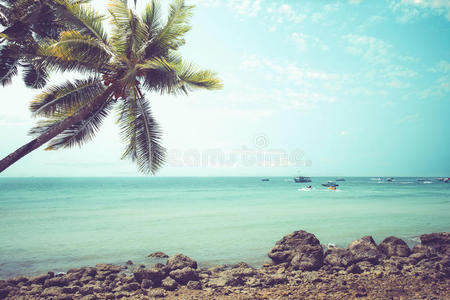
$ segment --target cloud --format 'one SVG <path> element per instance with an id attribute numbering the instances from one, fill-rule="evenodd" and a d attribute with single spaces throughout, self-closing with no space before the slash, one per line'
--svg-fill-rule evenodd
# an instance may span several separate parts
<path id="1" fill-rule="evenodd" d="M 242 15 L 255 16 L 257 15 L 261 8 L 261 0 L 231 0 L 228 2 L 228 6 L 235 10 L 238 14 Z"/>
<path id="2" fill-rule="evenodd" d="M 301 51 L 305 51 L 308 47 L 309 46 L 313 48 L 318 48 L 324 51 L 325 51 L 329 50 L 328 46 L 321 41 L 321 40 L 316 37 L 313 37 L 309 35 L 302 33 L 295 32 L 291 34 L 291 38 Z"/>
<path id="3" fill-rule="evenodd" d="M 434 15 L 444 16 L 448 20 L 450 21 L 450 1 L 446 0 L 390 0 L 389 6 L 393 12 L 398 14 L 397 21 L 402 23 L 407 22 L 414 19 L 418 17 L 425 17 L 431 14 Z"/>
<path id="4" fill-rule="evenodd" d="M 429 69 L 430 72 L 443 73 L 449 73 L 450 71 L 450 63 L 445 60 L 441 60 L 443 61 L 438 62 L 435 66 Z"/>
<path id="5" fill-rule="evenodd" d="M 370 36 L 354 34 L 348 34 L 343 37 L 349 44 L 346 48 L 347 52 L 354 55 L 360 56 L 370 63 L 376 64 L 387 63 L 388 59 L 387 57 L 392 47 L 390 44 L 381 40 Z"/>

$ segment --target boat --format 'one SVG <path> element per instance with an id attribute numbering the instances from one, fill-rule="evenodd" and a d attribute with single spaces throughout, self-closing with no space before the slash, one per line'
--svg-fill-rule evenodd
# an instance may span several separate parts
<path id="1" fill-rule="evenodd" d="M 261 181 L 268 182 L 266 181 L 271 181 L 267 178 L 262 178 Z"/>
<path id="2" fill-rule="evenodd" d="M 443 182 L 445 183 L 449 183 L 450 182 L 450 178 L 444 178 Z"/>
<path id="3" fill-rule="evenodd" d="M 336 186 L 331 186 L 327 188 L 330 190 L 334 190 L 335 191 L 336 190 Z"/>
<path id="4" fill-rule="evenodd" d="M 337 178 L 336 181 L 345 181 L 345 179 L 343 178 Z"/>
<path id="5" fill-rule="evenodd" d="M 339 185 L 332 181 L 328 181 L 328 183 L 321 184 L 323 185 L 321 186 L 328 187 L 338 187 Z"/>
<path id="6" fill-rule="evenodd" d="M 299 177 L 295 177 L 294 179 L 294 182 L 299 183 L 312 182 L 311 178 L 309 177 L 297 176 Z"/>
<path id="7" fill-rule="evenodd" d="M 395 181 L 395 179 L 391 177 L 386 179 L 387 182 L 391 182 Z"/>
<path id="8" fill-rule="evenodd" d="M 422 182 L 422 183 L 426 181 L 430 181 L 430 179 L 426 178 L 420 178 L 415 180 L 418 182 Z"/>

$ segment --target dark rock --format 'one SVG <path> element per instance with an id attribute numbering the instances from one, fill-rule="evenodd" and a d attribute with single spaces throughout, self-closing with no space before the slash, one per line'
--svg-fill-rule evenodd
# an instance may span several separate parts
<path id="1" fill-rule="evenodd" d="M 48 287 L 55 286 L 62 287 L 67 285 L 68 283 L 68 281 L 66 277 L 60 276 L 56 276 L 58 277 L 55 277 L 48 279 L 44 282 L 44 287 Z"/>
<path id="2" fill-rule="evenodd" d="M 156 252 L 155 252 L 148 255 L 148 257 L 157 258 L 168 258 L 170 257 L 166 254 L 160 251 Z"/>
<path id="3" fill-rule="evenodd" d="M 362 261 L 369 261 L 377 265 L 379 259 L 380 259 L 381 255 L 375 242 L 371 236 L 366 236 L 362 238 L 351 243 L 348 248 L 352 256 L 352 263 L 356 263 Z"/>
<path id="4" fill-rule="evenodd" d="M 363 271 L 358 264 L 354 264 L 352 265 L 347 268 L 347 272 L 350 273 L 355 274 L 359 274 L 363 272 Z"/>
<path id="5" fill-rule="evenodd" d="M 188 289 L 193 290 L 202 290 L 202 286 L 201 282 L 197 281 L 189 281 L 186 286 L 187 286 Z"/>
<path id="6" fill-rule="evenodd" d="M 126 265 L 133 265 L 133 262 L 130 260 L 129 259 L 126 263 Z"/>
<path id="7" fill-rule="evenodd" d="M 188 284 L 186 283 L 190 281 L 194 281 L 198 280 L 198 272 L 192 268 L 190 267 L 186 267 L 182 269 L 177 269 L 172 271 L 169 273 L 170 277 L 180 284 L 183 285 Z"/>
<path id="8" fill-rule="evenodd" d="M 107 273 L 107 275 L 111 273 L 119 273 L 124 268 L 121 266 L 117 266 L 110 264 L 97 264 L 96 267 L 97 272 Z M 92 274 L 91 276 L 93 276 Z"/>
<path id="9" fill-rule="evenodd" d="M 439 254 L 448 255 L 450 255 L 450 232 L 444 232 L 440 233 L 436 233 L 426 234 L 420 236 L 421 244 L 427 246 L 429 246 L 436 250 Z"/>
<path id="10" fill-rule="evenodd" d="M 42 285 L 46 280 L 50 278 L 48 274 L 42 274 L 40 275 L 39 275 L 32 277 L 29 278 L 29 281 L 34 284 L 40 284 Z"/>
<path id="11" fill-rule="evenodd" d="M 243 262 L 238 262 L 240 263 L 237 263 L 231 266 L 231 268 L 250 268 L 250 267 L 247 263 Z"/>
<path id="12" fill-rule="evenodd" d="M 67 287 L 63 287 L 62 292 L 66 294 L 74 294 L 78 292 L 80 288 L 77 286 L 71 286 Z"/>
<path id="13" fill-rule="evenodd" d="M 175 280 L 170 277 L 168 277 L 161 281 L 161 287 L 165 289 L 166 290 L 171 291 L 175 290 L 178 286 L 178 284 Z"/>
<path id="14" fill-rule="evenodd" d="M 11 278 L 6 281 L 7 284 L 10 285 L 14 286 L 19 284 L 21 283 L 25 283 L 29 282 L 29 279 L 23 276 L 21 276 L 17 277 Z"/>
<path id="15" fill-rule="evenodd" d="M 136 281 L 140 283 L 145 279 L 151 280 L 153 283 L 158 284 L 166 277 L 168 273 L 168 269 L 163 265 L 162 264 L 163 268 L 154 267 L 147 269 L 135 268 L 133 271 L 134 277 Z"/>
<path id="16" fill-rule="evenodd" d="M 94 293 L 94 285 L 90 284 L 89 284 L 82 286 L 79 290 L 80 294 L 85 295 L 91 294 Z"/>
<path id="17" fill-rule="evenodd" d="M 269 257 L 277 264 L 286 262 L 290 264 L 292 268 L 302 270 L 318 270 L 323 264 L 323 249 L 318 239 L 312 234 L 302 230 L 300 231 L 296 231 L 284 237 L 272 248 L 268 254 Z"/>
<path id="18" fill-rule="evenodd" d="M 0 288 L 0 299 L 6 298 L 7 297 L 9 293 L 9 289 L 5 288 Z"/>
<path id="19" fill-rule="evenodd" d="M 335 247 L 329 247 L 326 251 L 324 255 L 324 263 L 328 265 L 342 267 L 348 267 L 352 262 L 353 258 L 351 253 L 348 249 L 344 249 Z"/>
<path id="20" fill-rule="evenodd" d="M 408 245 L 401 239 L 396 237 L 390 236 L 385 239 L 379 244 L 378 248 L 381 252 L 390 257 L 393 256 L 406 257 L 410 255 L 411 251 Z"/>
<path id="21" fill-rule="evenodd" d="M 143 289 L 147 289 L 155 286 L 155 283 L 149 279 L 143 279 L 141 283 L 141 288 Z"/>
<path id="22" fill-rule="evenodd" d="M 171 271 L 178 269 L 182 269 L 186 267 L 191 267 L 189 268 L 197 269 L 197 262 L 194 260 L 182 254 L 176 254 L 168 259 L 166 265 L 169 269 Z"/>
<path id="23" fill-rule="evenodd" d="M 267 277 L 266 282 L 265 282 L 267 286 L 270 286 L 278 284 L 283 284 L 289 281 L 286 275 L 282 274 L 275 274 Z"/>
<path id="24" fill-rule="evenodd" d="M 140 289 L 140 284 L 139 284 L 136 282 L 132 282 L 130 283 L 125 284 L 122 286 L 122 290 L 131 292 Z"/>

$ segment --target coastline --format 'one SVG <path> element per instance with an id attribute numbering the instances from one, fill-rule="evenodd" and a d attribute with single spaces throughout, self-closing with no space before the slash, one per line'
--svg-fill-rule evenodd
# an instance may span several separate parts
<path id="1" fill-rule="evenodd" d="M 52 272 L 31 277 L 21 276 L 0 281 L 0 299 L 150 299 L 154 298 L 181 299 L 294 299 L 302 298 L 319 299 L 343 299 L 364 298 L 368 299 L 397 298 L 445 299 L 450 297 L 450 233 L 437 233 L 420 235 L 421 243 L 411 249 L 403 240 L 390 236 L 377 245 L 369 235 L 353 242 L 346 248 L 329 247 L 325 249 L 314 235 L 304 231 L 296 231 L 280 239 L 268 254 L 273 263 L 263 265 L 261 268 L 254 268 L 243 262 L 230 266 L 221 265 L 206 269 L 199 268 L 196 261 L 182 254 L 177 254 L 167 259 L 166 264 L 158 263 L 152 266 L 134 266 L 130 260 L 126 266 L 99 264 L 94 267 L 70 269 L 66 273 L 56 274 Z M 164 253 L 153 253 L 156 257 L 165 258 Z"/>

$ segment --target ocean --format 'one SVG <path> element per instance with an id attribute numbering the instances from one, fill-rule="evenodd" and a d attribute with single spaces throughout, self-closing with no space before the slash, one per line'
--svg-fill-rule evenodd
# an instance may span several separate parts
<path id="1" fill-rule="evenodd" d="M 105 263 L 122 264 L 131 259 L 135 264 L 155 263 L 147 255 L 158 250 L 168 254 L 183 253 L 193 258 L 206 267 L 219 264 L 230 264 L 245 261 L 257 267 L 268 261 L 267 253 L 279 239 L 295 230 L 305 230 L 316 235 L 322 244 L 332 243 L 344 247 L 350 242 L 366 235 L 372 235 L 377 243 L 392 235 L 402 238 L 411 246 L 418 242 L 418 235 L 425 233 L 450 231 L 450 185 L 432 179 L 430 184 L 417 182 L 415 178 L 396 178 L 394 182 L 378 181 L 370 178 L 350 177 L 340 184 L 336 192 L 319 185 L 334 178 L 312 178 L 312 190 L 303 189 L 308 183 L 295 183 L 289 177 L 273 177 L 266 183 L 255 177 L 196 178 L 143 177 L 137 178 L 0 178 L 0 278 L 43 273 L 50 271 L 61 272 L 71 268 Z"/>

